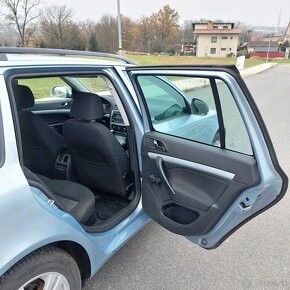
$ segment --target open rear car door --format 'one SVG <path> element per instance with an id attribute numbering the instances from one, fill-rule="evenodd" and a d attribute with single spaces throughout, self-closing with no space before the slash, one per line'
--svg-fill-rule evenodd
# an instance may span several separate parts
<path id="1" fill-rule="evenodd" d="M 288 179 L 280 167 L 266 127 L 251 95 L 235 66 L 223 67 L 204 66 L 190 67 L 135 67 L 126 69 L 137 93 L 141 108 L 146 132 L 143 138 L 142 147 L 142 201 L 144 210 L 152 219 L 171 232 L 185 236 L 194 243 L 208 249 L 216 247 L 238 228 L 257 215 L 271 207 L 283 197 L 287 189 Z"/>

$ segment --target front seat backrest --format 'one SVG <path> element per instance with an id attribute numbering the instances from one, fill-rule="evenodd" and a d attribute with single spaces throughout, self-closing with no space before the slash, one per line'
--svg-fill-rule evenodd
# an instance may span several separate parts
<path id="1" fill-rule="evenodd" d="M 15 83 L 14 82 L 13 88 L 18 114 L 21 133 L 23 153 L 24 165 L 34 172 L 52 178 L 54 173 L 54 166 L 57 157 L 64 147 L 64 142 L 62 136 L 55 130 L 46 123 L 37 115 L 25 109 L 30 108 L 34 106 L 34 97 L 32 92 L 29 87 Z"/>
<path id="2" fill-rule="evenodd" d="M 74 97 L 70 115 L 73 119 L 66 121 L 63 126 L 63 133 L 66 145 L 71 155 L 74 168 L 81 183 L 100 192 L 110 193 L 124 196 L 127 192 L 130 184 L 130 165 L 128 157 L 125 151 L 110 130 L 100 122 L 103 119 L 104 113 L 103 105 L 100 97 L 96 94 L 81 92 L 77 92 Z"/>

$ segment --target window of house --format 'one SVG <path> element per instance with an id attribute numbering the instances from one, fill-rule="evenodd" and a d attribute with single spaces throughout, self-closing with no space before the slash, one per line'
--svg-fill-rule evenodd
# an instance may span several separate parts
<path id="1" fill-rule="evenodd" d="M 229 51 L 233 50 L 231 49 L 233 48 L 229 48 Z"/>
<path id="2" fill-rule="evenodd" d="M 211 48 L 210 50 L 210 54 L 216 54 L 216 48 Z"/>
<path id="3" fill-rule="evenodd" d="M 227 29 L 229 27 L 225 25 L 224 27 L 223 25 L 223 29 Z"/>
<path id="4" fill-rule="evenodd" d="M 252 150 L 250 140 L 248 136 L 247 131 L 232 94 L 228 87 L 222 80 L 218 80 L 205 77 L 186 76 L 146 75 L 136 77 L 145 101 L 153 130 L 162 133 L 184 139 L 212 146 L 219 147 L 245 154 L 252 155 Z M 219 117 L 223 119 L 224 129 L 219 128 L 221 123 Z M 216 106 L 220 100 L 221 109 Z M 220 132 L 224 132 L 221 136 Z"/>
<path id="5" fill-rule="evenodd" d="M 218 29 L 218 26 L 216 25 L 213 26 L 214 29 Z"/>
<path id="6" fill-rule="evenodd" d="M 217 37 L 211 37 L 211 43 L 217 43 Z"/>
<path id="7" fill-rule="evenodd" d="M 221 48 L 221 51 L 226 51 L 226 48 Z"/>
<path id="8" fill-rule="evenodd" d="M 228 38 L 229 37 L 223 36 L 222 39 L 224 39 L 224 40 Z"/>

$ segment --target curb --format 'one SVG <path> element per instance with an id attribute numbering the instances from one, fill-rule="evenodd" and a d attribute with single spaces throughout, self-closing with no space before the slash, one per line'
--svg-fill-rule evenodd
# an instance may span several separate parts
<path id="1" fill-rule="evenodd" d="M 277 65 L 279 64 L 277 63 L 266 63 L 258 65 L 257 65 L 240 71 L 240 74 L 243 78 L 255 75 L 256 74 L 258 74 L 272 68 Z"/>
<path id="2" fill-rule="evenodd" d="M 205 80 L 201 79 L 192 80 L 188 81 L 189 80 L 186 79 L 182 80 L 172 81 L 177 87 L 183 91 L 185 91 L 202 88 L 203 87 L 207 87 L 209 84 L 209 82 Z M 277 65 L 277 63 L 266 63 L 258 65 L 248 68 L 247 68 L 241 71 L 239 71 L 242 78 L 245 78 L 260 73 L 269 69 Z"/>

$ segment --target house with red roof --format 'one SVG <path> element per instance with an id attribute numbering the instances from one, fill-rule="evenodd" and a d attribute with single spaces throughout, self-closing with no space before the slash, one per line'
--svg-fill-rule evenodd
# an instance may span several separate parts
<path id="1" fill-rule="evenodd" d="M 208 21 L 204 23 L 193 23 L 194 45 L 194 54 L 198 57 L 219 57 L 236 56 L 239 40 L 239 35 L 241 32 L 241 30 L 234 27 L 234 23 L 220 23 Z"/>

